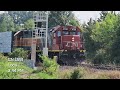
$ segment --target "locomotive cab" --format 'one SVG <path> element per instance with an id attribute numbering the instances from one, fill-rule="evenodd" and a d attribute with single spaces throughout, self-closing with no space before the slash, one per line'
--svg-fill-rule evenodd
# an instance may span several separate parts
<path id="1" fill-rule="evenodd" d="M 62 42 L 63 45 L 62 49 L 69 50 L 80 50 L 80 48 L 82 48 L 81 40 L 80 35 L 80 30 L 79 32 L 75 31 L 63 31 Z"/>

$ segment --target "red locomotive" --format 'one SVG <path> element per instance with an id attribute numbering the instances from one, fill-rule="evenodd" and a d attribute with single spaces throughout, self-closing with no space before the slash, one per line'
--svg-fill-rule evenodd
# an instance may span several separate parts
<path id="1" fill-rule="evenodd" d="M 53 43 L 49 43 L 49 50 L 53 51 L 51 52 L 49 52 L 49 56 L 54 56 L 54 55 L 58 56 L 58 62 L 61 62 L 65 64 L 72 64 L 83 61 L 85 59 L 84 52 L 84 48 L 83 39 L 82 32 L 80 28 L 75 26 L 57 26 L 53 28 L 50 31 L 50 36 L 51 34 L 49 41 Z"/>
<path id="2" fill-rule="evenodd" d="M 53 58 L 53 56 L 58 56 L 58 63 L 71 64 L 75 64 L 75 63 L 83 61 L 85 58 L 84 52 L 84 48 L 82 32 L 80 28 L 75 26 L 57 26 L 55 27 L 54 27 L 48 31 L 48 47 L 49 51 L 48 53 L 50 58 Z M 28 30 L 24 30 L 22 31 L 18 31 L 18 32 L 14 34 L 14 47 L 20 47 L 24 48 L 28 50 L 31 50 L 32 31 Z M 37 39 L 37 54 L 42 52 L 42 48 L 44 45 L 44 40 L 40 39 Z"/>

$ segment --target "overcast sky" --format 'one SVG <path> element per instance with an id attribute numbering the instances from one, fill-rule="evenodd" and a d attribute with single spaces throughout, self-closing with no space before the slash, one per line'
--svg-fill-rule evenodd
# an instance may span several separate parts
<path id="1" fill-rule="evenodd" d="M 101 11 L 73 11 L 76 17 L 79 19 L 80 23 L 82 23 L 86 22 L 91 18 L 95 19 L 99 18 L 100 14 Z M 0 13 L 3 13 L 5 11 L 0 11 Z M 117 10 L 116 12 L 118 12 Z"/>
<path id="2" fill-rule="evenodd" d="M 75 15 L 80 21 L 80 23 L 82 23 L 86 22 L 91 18 L 96 19 L 100 17 L 100 12 L 102 11 L 74 11 Z"/>

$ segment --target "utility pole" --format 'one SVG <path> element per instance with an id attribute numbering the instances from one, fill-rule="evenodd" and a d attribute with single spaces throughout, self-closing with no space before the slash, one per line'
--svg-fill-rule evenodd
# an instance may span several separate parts
<path id="1" fill-rule="evenodd" d="M 46 13 L 46 33 L 45 37 L 46 35 L 45 40 L 46 38 L 45 42 L 46 40 L 45 47 L 44 49 L 43 47 L 43 54 L 44 56 L 48 56 L 48 49 L 47 44 L 47 40 L 48 34 L 47 36 L 48 32 L 48 10 Z"/>
<path id="2" fill-rule="evenodd" d="M 32 37 L 31 52 L 31 60 L 33 60 L 35 65 L 36 61 L 36 45 L 37 39 L 41 39 L 39 40 L 43 43 L 41 44 L 45 43 L 45 47 L 44 45 L 42 46 L 43 54 L 44 56 L 48 56 L 47 40 L 48 26 L 48 11 L 37 11 L 33 12 L 33 17 L 35 25 L 35 28 L 32 32 Z"/>

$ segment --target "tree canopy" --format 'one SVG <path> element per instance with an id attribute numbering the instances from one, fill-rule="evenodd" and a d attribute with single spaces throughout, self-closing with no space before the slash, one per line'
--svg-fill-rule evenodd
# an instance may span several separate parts
<path id="1" fill-rule="evenodd" d="M 17 31 L 23 29 L 23 26 L 21 25 L 24 25 L 24 29 L 31 29 L 31 31 L 34 27 L 34 22 L 32 18 L 33 18 L 33 11 L 8 11 L 8 13 L 4 12 L 6 13 L 0 14 L 0 32 L 5 31 Z M 72 11 L 50 11 L 49 14 L 49 20 L 48 25 L 49 23 L 49 28 L 51 28 L 58 25 L 73 25 L 78 26 L 80 25 L 79 22 L 75 17 Z"/>
<path id="2" fill-rule="evenodd" d="M 120 64 L 120 58 L 118 54 L 120 52 L 119 41 L 120 41 L 119 38 L 120 38 L 119 36 L 120 28 L 119 30 L 120 26 L 120 15 L 118 14 L 114 14 L 116 13 L 112 11 L 110 12 L 101 12 L 100 14 L 100 18 L 97 19 L 99 20 L 94 20 L 93 22 L 92 18 L 88 23 L 84 29 L 85 45 L 87 52 L 87 58 L 92 60 L 95 63 L 99 63 L 97 64 L 104 63 L 111 63 Z"/>

